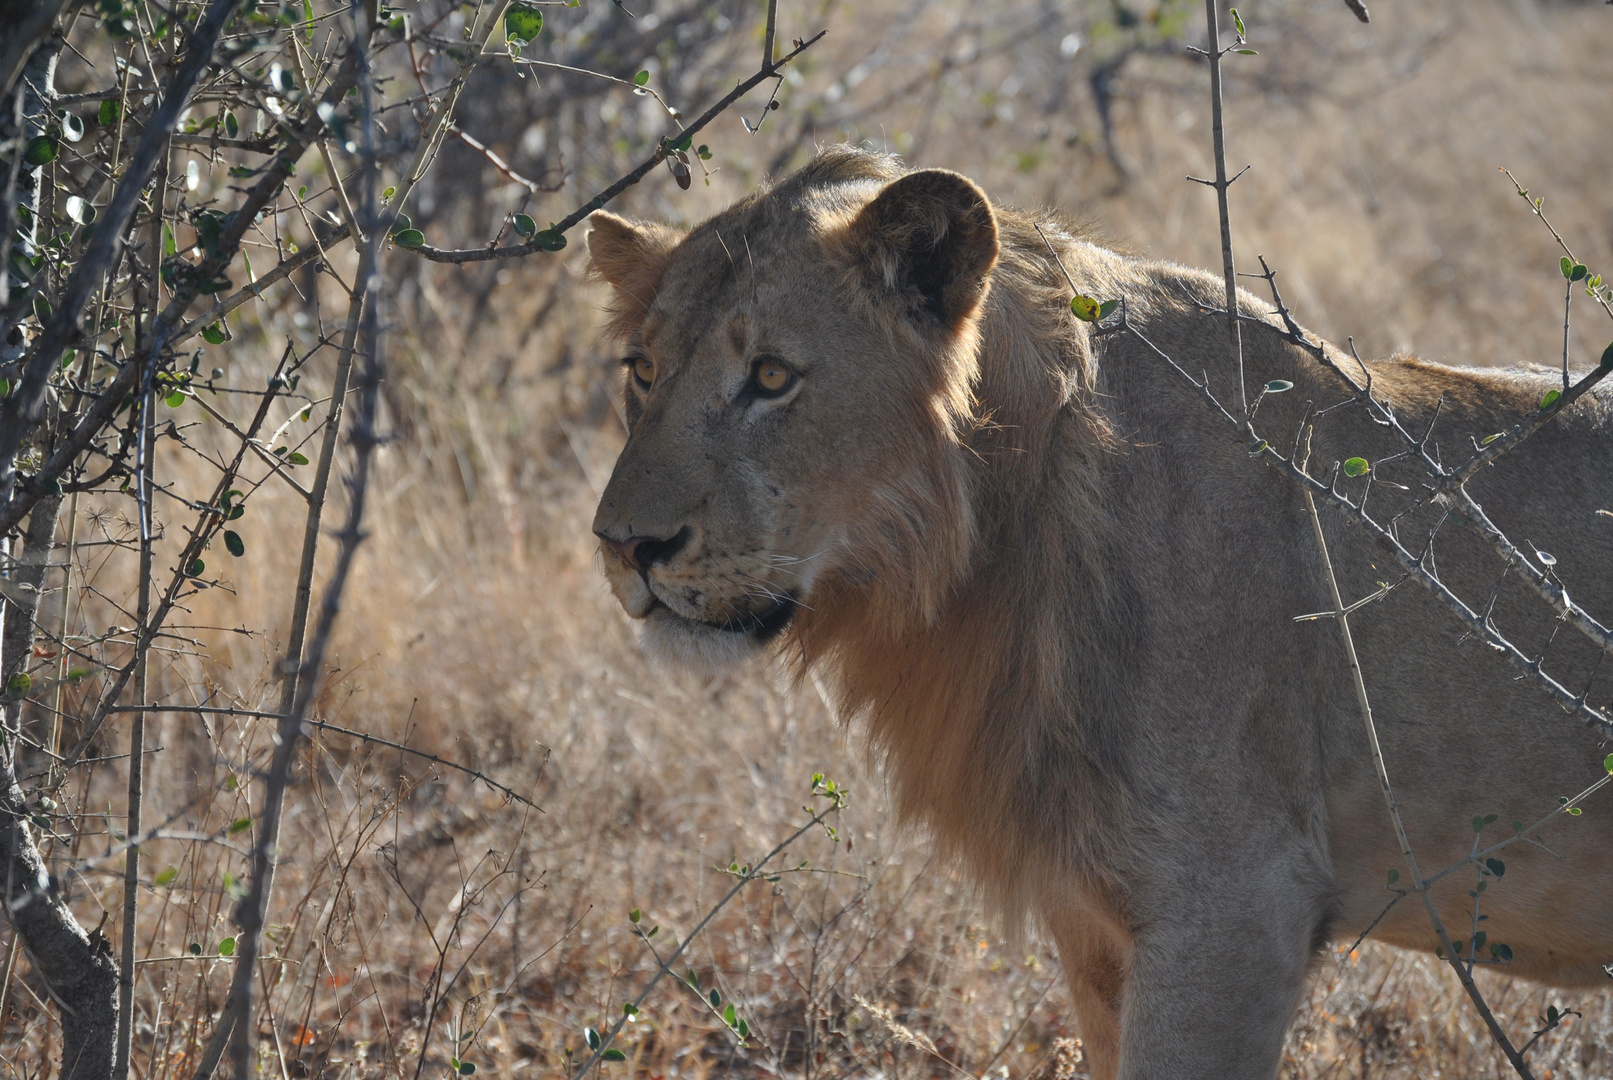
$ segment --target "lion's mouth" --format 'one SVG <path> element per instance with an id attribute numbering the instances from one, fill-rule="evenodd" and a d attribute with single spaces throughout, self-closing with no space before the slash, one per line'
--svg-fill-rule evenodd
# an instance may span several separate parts
<path id="1" fill-rule="evenodd" d="M 706 627 L 723 633 L 747 635 L 760 644 L 772 641 L 784 631 L 800 606 L 798 600 L 792 595 L 784 595 L 767 608 L 754 612 L 749 612 L 720 621 L 694 620 L 679 615 L 658 598 L 654 598 L 649 614 L 658 608 L 666 610 L 667 614 L 684 622 Z"/>

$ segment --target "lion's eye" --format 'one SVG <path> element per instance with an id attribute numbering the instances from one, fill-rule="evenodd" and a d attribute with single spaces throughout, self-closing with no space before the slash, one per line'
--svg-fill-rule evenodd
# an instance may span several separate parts
<path id="1" fill-rule="evenodd" d="M 773 397 L 781 395 L 792 386 L 796 378 L 795 373 L 778 360 L 771 358 L 763 358 L 757 362 L 753 370 L 752 380 L 755 392 L 761 396 Z"/>
<path id="2" fill-rule="evenodd" d="M 654 380 L 656 369 L 654 361 L 645 356 L 639 356 L 631 359 L 631 366 L 635 378 L 643 389 L 649 389 Z"/>

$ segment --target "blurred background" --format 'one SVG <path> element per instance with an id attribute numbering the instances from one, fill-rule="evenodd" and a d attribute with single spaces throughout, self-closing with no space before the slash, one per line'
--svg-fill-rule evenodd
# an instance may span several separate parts
<path id="1" fill-rule="evenodd" d="M 683 935 L 731 881 L 712 868 L 755 859 L 798 825 L 814 771 L 853 789 L 837 841 L 813 833 L 789 853 L 817 870 L 754 886 L 703 934 L 688 965 L 759 1033 L 743 1048 L 698 996 L 668 983 L 643 1007 L 611 1076 L 1048 1076 L 1055 1040 L 1075 1034 L 1054 955 L 1041 941 L 1007 941 L 924 840 L 892 824 L 878 774 L 814 691 L 765 666 L 709 679 L 651 669 L 600 575 L 588 521 L 622 440 L 617 355 L 600 338 L 602 296 L 577 235 L 561 253 L 458 268 L 393 250 L 388 257 L 389 442 L 320 717 L 458 760 L 532 797 L 537 813 L 453 772 L 326 732 L 315 739 L 289 809 L 264 1049 L 273 1076 L 414 1075 L 417 1055 L 440 1075 L 455 1055 L 492 1075 L 553 1076 L 586 1047 L 585 1027 L 610 1023 L 656 963 L 627 917 Z M 1613 268 L 1613 9 L 1598 0 L 1405 0 L 1372 4 L 1372 25 L 1360 25 L 1340 0 L 1253 0 L 1238 7 L 1257 55 L 1227 57 L 1228 165 L 1253 167 L 1230 191 L 1234 244 L 1242 269 L 1267 256 L 1300 323 L 1369 356 L 1403 351 L 1457 364 L 1558 363 L 1563 336 L 1556 242 L 1497 167 L 1509 167 L 1593 274 Z M 687 192 L 662 168 L 611 207 L 627 215 L 691 225 L 833 142 L 861 143 L 969 174 L 1001 203 L 1058 207 L 1103 241 L 1138 255 L 1219 266 L 1214 193 L 1183 178 L 1211 174 L 1207 68 L 1183 47 L 1204 42 L 1202 4 L 1174 0 L 784 0 L 779 39 L 828 35 L 788 69 L 772 112 L 761 88 L 700 136 L 710 149 Z M 505 66 L 476 72 L 440 161 L 405 209 L 433 245 L 473 247 L 497 235 L 514 212 L 553 222 L 647 156 L 670 125 L 655 99 L 585 74 Z M 1324 958 L 1291 1039 L 1284 1077 L 1507 1076 L 1455 982 L 1432 961 L 1367 946 Z M 671 105 L 691 117 L 757 67 L 761 3 L 588 0 L 549 8 L 538 58 L 628 78 L 641 69 Z M 291 497 L 265 488 L 242 531 L 251 552 L 190 619 L 206 660 L 178 657 L 158 676 L 176 698 L 222 689 L 240 702 L 270 698 L 301 517 Z M 1542 1077 L 1613 1077 L 1613 995 L 1557 993 L 1486 978 L 1495 1011 L 1524 1033 L 1549 1003 L 1584 1013 L 1545 1039 L 1533 1058 Z M 227 932 L 229 852 L 178 844 L 151 856 L 154 874 L 173 864 L 145 956 L 163 960 Z M 203 958 L 144 967 L 140 1034 L 152 1075 L 185 1076 L 212 1014 L 200 1005 L 227 977 Z M 225 747 L 260 747 L 269 734 L 245 721 L 168 716 L 154 722 L 153 817 L 223 778 Z M 311 273 L 302 290 L 256 308 L 235 333 L 270 365 L 288 338 L 304 342 L 335 309 Z M 34 1077 L 23 1050 L 47 1037 L 43 1009 L 6 1033 L 10 1075 Z M 1613 331 L 1583 304 L 1571 337 L 1575 364 L 1593 363 Z M 91 927 L 119 893 L 113 873 L 85 875 L 74 906 Z M 250 811 L 251 781 L 187 816 L 200 829 Z"/>

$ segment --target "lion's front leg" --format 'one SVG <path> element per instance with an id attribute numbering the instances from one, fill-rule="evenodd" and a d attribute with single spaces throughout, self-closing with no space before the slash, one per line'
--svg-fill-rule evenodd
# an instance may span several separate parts
<path id="1" fill-rule="evenodd" d="M 1303 990 L 1318 929 L 1317 907 L 1297 889 L 1260 896 L 1244 892 L 1222 903 L 1186 897 L 1170 918 L 1138 932 L 1133 940 L 1120 1016 L 1120 1080 L 1264 1080 L 1276 1077 L 1286 1033 Z"/>
<path id="2" fill-rule="evenodd" d="M 1071 996 L 1084 1054 L 1092 1080 L 1115 1080 L 1119 1066 L 1121 1043 L 1121 1009 L 1129 944 L 1125 932 L 1116 923 L 1089 909 L 1049 918 L 1050 929 L 1055 940 Z"/>

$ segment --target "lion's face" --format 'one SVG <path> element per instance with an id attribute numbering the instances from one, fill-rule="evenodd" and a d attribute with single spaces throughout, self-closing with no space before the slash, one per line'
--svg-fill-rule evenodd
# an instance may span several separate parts
<path id="1" fill-rule="evenodd" d="M 593 522 L 612 589 L 654 650 L 682 662 L 721 664 L 760 650 L 810 613 L 828 581 L 849 587 L 878 578 L 894 543 L 917 560 L 929 539 L 911 535 L 912 501 L 954 499 L 932 474 L 938 445 L 954 446 L 972 371 L 960 361 L 997 247 L 995 224 L 983 196 L 966 180 L 951 173 L 925 172 L 888 184 L 841 185 L 831 199 L 779 208 L 767 194 L 714 219 L 684 238 L 596 213 L 589 243 L 593 266 L 617 288 L 629 436 Z"/>

